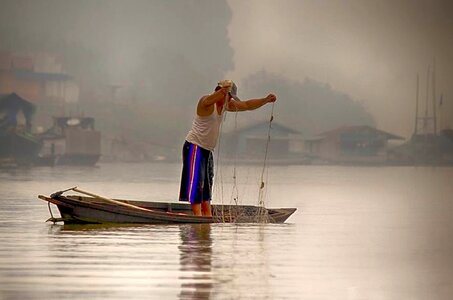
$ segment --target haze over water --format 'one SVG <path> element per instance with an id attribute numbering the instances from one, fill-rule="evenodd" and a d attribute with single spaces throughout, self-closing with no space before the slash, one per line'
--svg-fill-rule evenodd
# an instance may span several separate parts
<path id="1" fill-rule="evenodd" d="M 180 164 L 102 164 L 97 168 L 36 168 L 28 170 L 0 170 L 0 299 L 125 299 L 298 299 L 450 299 L 453 294 L 452 221 L 453 168 L 401 167 L 271 166 L 268 172 L 266 206 L 271 207 L 297 207 L 298 211 L 284 224 L 260 224 L 160 225 L 108 227 L 104 226 L 67 226 L 44 223 L 49 216 L 47 204 L 37 198 L 37 194 L 47 194 L 76 185 L 82 188 L 108 197 L 158 201 L 176 201 L 178 192 Z M 241 203 L 256 204 L 260 167 L 238 167 L 238 186 Z M 224 190 L 223 201 L 228 204 L 232 185 L 231 170 L 224 166 L 217 172 Z M 53 207 L 53 214 L 58 216 L 57 210 Z M 220 198 L 218 191 L 215 202 Z"/>

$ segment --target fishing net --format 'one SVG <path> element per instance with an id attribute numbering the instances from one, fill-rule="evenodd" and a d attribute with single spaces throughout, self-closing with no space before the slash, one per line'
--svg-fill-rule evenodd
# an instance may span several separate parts
<path id="1" fill-rule="evenodd" d="M 241 205 L 241 195 L 238 184 L 238 174 L 237 165 L 238 157 L 236 148 L 233 162 L 228 165 L 231 173 L 228 179 L 232 179 L 231 188 L 228 199 L 226 200 L 224 187 L 225 169 L 221 162 L 222 130 L 225 119 L 221 122 L 219 141 L 218 141 L 216 157 L 216 174 L 214 184 L 214 194 L 216 199 L 220 200 L 221 205 L 213 206 L 213 214 L 218 222 L 226 222 L 230 223 L 238 222 L 269 223 L 270 220 L 266 205 L 268 174 L 267 162 L 270 139 L 270 134 L 273 117 L 274 104 L 273 103 L 269 124 L 263 162 L 258 187 L 257 198 L 257 205 Z M 237 116 L 238 112 L 234 113 L 234 130 L 236 133 L 237 127 Z"/>

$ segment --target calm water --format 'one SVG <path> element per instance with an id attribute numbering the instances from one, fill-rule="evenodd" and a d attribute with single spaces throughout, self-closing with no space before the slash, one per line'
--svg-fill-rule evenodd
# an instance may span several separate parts
<path id="1" fill-rule="evenodd" d="M 298 211 L 284 224 L 239 225 L 223 224 L 166 226 L 158 225 L 119 227 L 53 225 L 44 221 L 50 216 L 46 202 L 37 199 L 37 194 L 47 194 L 76 185 L 83 189 L 110 197 L 160 201 L 175 201 L 178 193 L 180 164 L 106 164 L 96 168 L 39 168 L 28 170 L 0 171 L 0 299 L 280 299 L 453 299 L 453 168 L 371 167 L 286 166 L 270 168 L 267 174 L 267 191 L 265 201 L 268 207 L 297 207 Z M 257 204 L 261 168 L 239 167 L 237 187 L 240 203 Z M 233 189 L 232 170 L 222 166 L 218 173 L 217 202 L 229 203 Z M 54 206 L 53 213 L 59 215 Z"/>

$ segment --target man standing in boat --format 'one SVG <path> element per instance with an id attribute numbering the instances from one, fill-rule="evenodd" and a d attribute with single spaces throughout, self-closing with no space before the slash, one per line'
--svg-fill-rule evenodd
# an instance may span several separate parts
<path id="1" fill-rule="evenodd" d="M 232 80 L 224 80 L 219 82 L 212 94 L 201 97 L 198 103 L 195 117 L 193 121 L 192 127 L 187 136 L 183 148 L 183 167 L 181 179 L 180 193 L 179 197 L 180 201 L 190 201 L 194 215 L 201 216 L 212 216 L 211 207 L 212 191 L 214 171 L 213 170 L 213 152 L 218 140 L 220 129 L 220 125 L 225 111 L 233 111 L 231 112 L 254 110 L 266 104 L 275 102 L 277 98 L 274 94 L 270 94 L 263 98 L 253 99 L 242 101 L 237 97 L 237 86 Z"/>

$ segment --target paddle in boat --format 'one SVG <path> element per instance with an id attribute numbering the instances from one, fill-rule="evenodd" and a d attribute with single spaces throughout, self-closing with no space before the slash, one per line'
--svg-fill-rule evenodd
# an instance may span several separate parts
<path id="1" fill-rule="evenodd" d="M 115 199 L 111 199 L 101 196 L 74 187 L 69 189 L 57 192 L 47 196 L 40 195 L 37 197 L 48 202 L 51 218 L 47 221 L 58 222 L 63 222 L 66 224 L 80 224 L 125 223 L 148 224 L 170 224 L 193 223 L 283 223 L 296 211 L 296 208 L 277 208 L 273 209 L 249 205 L 226 205 L 216 204 L 212 205 L 213 217 L 199 216 L 193 215 L 190 205 L 188 204 L 169 202 L 153 202 Z M 61 218 L 54 218 L 50 207 L 50 203 L 55 204 L 60 212 Z M 62 195 L 69 191 L 73 191 L 79 193 L 79 195 Z"/>

